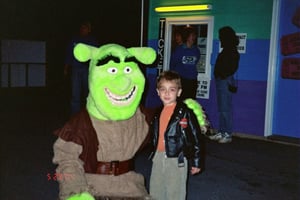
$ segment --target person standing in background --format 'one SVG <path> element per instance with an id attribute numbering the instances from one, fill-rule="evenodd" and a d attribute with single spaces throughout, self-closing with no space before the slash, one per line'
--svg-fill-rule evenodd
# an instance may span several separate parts
<path id="1" fill-rule="evenodd" d="M 229 89 L 229 85 L 234 85 L 234 74 L 238 69 L 240 56 L 237 47 L 239 43 L 239 39 L 234 30 L 230 26 L 226 26 L 219 29 L 219 38 L 221 43 L 222 51 L 218 55 L 215 66 L 214 71 L 214 75 L 216 84 L 217 102 L 218 111 L 219 117 L 219 126 L 217 134 L 213 135 L 208 138 L 218 141 L 220 143 L 228 143 L 232 141 L 232 126 L 233 122 L 232 109 L 232 93 Z"/>
<path id="2" fill-rule="evenodd" d="M 77 113 L 85 103 L 86 99 L 88 95 L 88 74 L 89 62 L 80 62 L 76 60 L 73 54 L 73 50 L 77 43 L 82 43 L 90 45 L 97 47 L 99 45 L 95 37 L 91 35 L 91 22 L 85 21 L 80 24 L 79 33 L 72 38 L 67 47 L 64 69 L 64 76 L 71 75 L 71 114 Z"/>
<path id="3" fill-rule="evenodd" d="M 189 98 L 196 99 L 197 85 L 198 87 L 197 80 L 197 74 L 198 76 L 197 68 L 197 64 L 200 58 L 200 51 L 196 43 L 197 35 L 195 28 L 191 27 L 185 27 L 184 30 L 183 39 L 184 43 L 178 46 L 175 50 L 171 55 L 170 66 L 170 70 L 176 71 L 181 76 L 182 86 L 182 93 L 180 98 L 183 99 Z"/>
<path id="4" fill-rule="evenodd" d="M 176 48 L 177 46 L 178 48 L 178 46 L 183 44 L 183 37 L 182 28 L 178 27 L 176 27 L 173 34 L 172 45 L 171 50 L 172 54 Z"/>

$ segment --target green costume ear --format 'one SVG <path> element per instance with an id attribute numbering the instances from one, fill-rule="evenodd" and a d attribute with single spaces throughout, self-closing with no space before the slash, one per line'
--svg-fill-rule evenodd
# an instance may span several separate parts
<path id="1" fill-rule="evenodd" d="M 81 43 L 80 43 L 76 45 L 73 51 L 74 55 L 77 60 L 81 62 L 85 62 L 91 59 L 92 59 L 93 55 L 97 50 L 98 49 L 92 46 Z"/>
<path id="2" fill-rule="evenodd" d="M 131 55 L 132 55 L 140 62 L 144 64 L 151 64 L 155 61 L 156 57 L 156 53 L 154 49 L 147 47 L 132 47 L 127 49 Z"/>

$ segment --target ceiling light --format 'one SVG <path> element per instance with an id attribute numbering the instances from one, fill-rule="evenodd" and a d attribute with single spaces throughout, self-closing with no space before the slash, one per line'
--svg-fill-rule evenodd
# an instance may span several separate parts
<path id="1" fill-rule="evenodd" d="M 201 5 L 191 5 L 179 6 L 175 6 L 159 7 L 155 8 L 155 11 L 158 12 L 170 12 L 187 11 L 197 11 L 210 10 L 212 9 L 212 5 L 208 4 L 203 4 Z"/>

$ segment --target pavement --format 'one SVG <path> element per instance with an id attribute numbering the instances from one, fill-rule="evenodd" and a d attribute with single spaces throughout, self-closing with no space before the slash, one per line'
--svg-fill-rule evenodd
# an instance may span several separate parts
<path id="1" fill-rule="evenodd" d="M 59 88 L 49 91 L 40 90 L 9 92 L 0 90 L 0 131 L 2 138 L 0 149 L 0 200 L 56 200 L 58 193 L 58 183 L 53 179 L 55 167 L 52 163 L 53 152 L 52 146 L 56 138 L 52 134 L 53 130 L 63 125 L 68 118 L 68 106 L 67 99 Z M 227 200 L 231 199 L 244 200 L 300 200 L 300 148 L 298 144 L 264 139 L 257 139 L 235 136 L 230 144 L 222 144 L 206 139 L 206 166 L 204 172 L 196 176 L 190 176 L 188 182 L 188 195 L 187 200 Z M 145 176 L 145 183 L 148 189 L 151 166 L 151 161 L 147 160 L 148 148 L 136 155 L 136 170 Z"/>

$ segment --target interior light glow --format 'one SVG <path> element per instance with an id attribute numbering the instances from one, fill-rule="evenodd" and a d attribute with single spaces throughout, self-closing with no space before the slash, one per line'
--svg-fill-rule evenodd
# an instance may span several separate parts
<path id="1" fill-rule="evenodd" d="M 206 10 L 210 10 L 212 9 L 212 5 L 208 4 L 203 4 L 201 5 L 192 5 L 176 6 L 159 7 L 155 8 L 156 13 L 157 12 L 170 12 L 187 11 L 195 11 Z"/>

